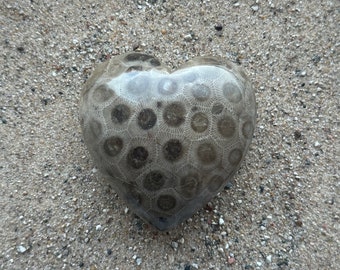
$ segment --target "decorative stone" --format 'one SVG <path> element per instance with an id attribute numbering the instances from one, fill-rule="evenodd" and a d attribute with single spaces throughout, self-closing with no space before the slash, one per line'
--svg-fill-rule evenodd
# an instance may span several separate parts
<path id="1" fill-rule="evenodd" d="M 139 53 L 129 53 L 111 59 L 99 65 L 88 80 L 81 94 L 80 111 L 81 125 L 85 142 L 96 166 L 110 182 L 120 196 L 137 215 L 161 230 L 169 230 L 190 217 L 210 200 L 230 182 L 245 156 L 252 138 L 255 125 L 256 111 L 254 91 L 244 73 L 238 66 L 225 60 L 212 57 L 198 57 L 190 61 L 172 73 L 153 56 Z"/>

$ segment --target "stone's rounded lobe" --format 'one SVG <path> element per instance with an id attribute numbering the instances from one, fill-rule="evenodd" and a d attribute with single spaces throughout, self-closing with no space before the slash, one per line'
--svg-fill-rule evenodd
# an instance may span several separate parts
<path id="1" fill-rule="evenodd" d="M 172 162 L 176 161 L 181 158 L 181 157 L 183 154 L 183 147 L 181 143 L 178 139 L 171 139 L 164 144 L 163 149 L 163 154 L 165 159 Z"/>
<path id="2" fill-rule="evenodd" d="M 185 120 L 185 116 L 186 112 L 185 107 L 182 103 L 178 102 L 168 104 L 164 110 L 163 115 L 164 122 L 169 126 L 172 127 L 177 127 L 181 125 Z"/>
<path id="3" fill-rule="evenodd" d="M 198 112 L 192 116 L 191 123 L 191 128 L 195 131 L 199 133 L 201 133 L 205 131 L 208 127 L 209 126 L 209 122 L 208 118 L 204 113 L 200 112 Z"/>
<path id="4" fill-rule="evenodd" d="M 146 130 L 153 128 L 156 123 L 157 119 L 157 117 L 153 110 L 149 108 L 145 109 L 143 109 L 139 114 L 137 119 L 138 123 L 141 129 Z"/>
<path id="5" fill-rule="evenodd" d="M 128 120 L 130 117 L 130 109 L 127 105 L 123 104 L 118 104 L 118 105 L 114 107 L 111 113 L 111 120 L 115 123 L 121 124 Z"/>
<path id="6" fill-rule="evenodd" d="M 161 230 L 169 230 L 191 216 L 229 183 L 240 165 L 247 151 L 254 133 L 256 109 L 254 92 L 245 74 L 236 64 L 214 57 L 198 57 L 188 62 L 172 73 L 154 57 L 146 54 L 133 52 L 113 58 L 99 65 L 85 84 L 80 100 L 80 121 L 86 145 L 98 169 L 108 178 L 120 197 L 124 199 L 135 213 Z"/>
<path id="7" fill-rule="evenodd" d="M 147 159 L 149 155 L 148 150 L 141 146 L 139 146 L 130 150 L 127 156 L 127 164 L 131 166 L 131 167 L 135 169 L 139 169 L 146 165 Z"/>
<path id="8" fill-rule="evenodd" d="M 123 147 L 123 141 L 120 137 L 112 136 L 105 140 L 104 145 L 104 152 L 109 156 L 113 157 L 119 154 L 121 151 Z"/>

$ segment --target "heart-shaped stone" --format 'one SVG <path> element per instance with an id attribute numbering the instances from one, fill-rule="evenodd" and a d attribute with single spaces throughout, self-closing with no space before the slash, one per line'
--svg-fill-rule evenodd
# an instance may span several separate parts
<path id="1" fill-rule="evenodd" d="M 95 164 L 133 211 L 142 218 L 161 230 L 168 230 L 191 216 L 221 190 L 228 183 L 241 164 L 251 141 L 255 125 L 256 109 L 254 92 L 244 73 L 235 64 L 212 57 L 199 57 L 187 62 L 184 66 L 172 73 L 153 56 L 139 53 L 130 53 L 113 58 L 99 65 L 86 83 L 81 95 L 81 123 L 84 139 Z"/>

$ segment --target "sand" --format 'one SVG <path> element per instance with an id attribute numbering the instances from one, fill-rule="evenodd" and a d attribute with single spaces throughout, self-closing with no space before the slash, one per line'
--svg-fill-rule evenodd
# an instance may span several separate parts
<path id="1" fill-rule="evenodd" d="M 0 269 L 264 269 L 335 269 L 339 262 L 339 103 L 339 1 L 264 1 L 256 0 L 234 1 L 215 0 L 189 1 L 160 0 L 138 1 L 33 1 L 0 1 L 1 58 L 0 81 L 0 185 Z M 223 191 L 190 219 L 169 232 L 159 232 L 136 217 L 97 172 L 83 142 L 79 121 L 79 99 L 82 86 L 97 64 L 113 56 L 132 51 L 153 54 L 171 68 L 175 68 L 194 56 L 203 55 L 222 56 L 242 66 L 251 81 L 256 92 L 258 112 L 255 134 L 246 158 L 235 178 L 235 186 Z"/>

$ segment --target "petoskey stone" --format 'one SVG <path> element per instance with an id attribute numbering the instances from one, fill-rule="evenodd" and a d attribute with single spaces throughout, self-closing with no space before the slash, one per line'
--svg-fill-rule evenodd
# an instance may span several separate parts
<path id="1" fill-rule="evenodd" d="M 159 60 L 150 55 L 132 52 L 115 57 L 99 65 L 85 84 L 81 94 L 80 111 L 81 125 L 85 143 L 96 166 L 109 181 L 119 195 L 137 215 L 161 230 L 169 230 L 188 218 L 216 195 L 230 181 L 240 165 L 246 154 L 253 135 L 256 118 L 256 108 L 254 91 L 244 72 L 236 65 L 223 59 L 212 57 L 197 57 L 171 73 Z"/>

